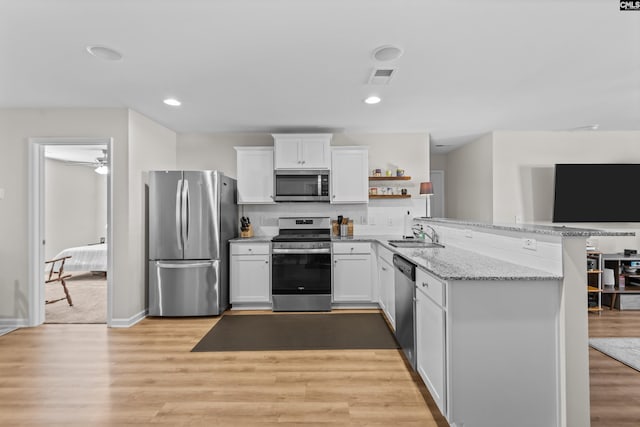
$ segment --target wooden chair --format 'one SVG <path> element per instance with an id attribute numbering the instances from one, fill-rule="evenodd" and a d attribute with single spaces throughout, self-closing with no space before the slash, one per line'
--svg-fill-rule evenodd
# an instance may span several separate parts
<path id="1" fill-rule="evenodd" d="M 71 258 L 71 256 L 63 257 L 51 260 L 45 262 L 45 264 L 51 264 L 51 268 L 47 279 L 45 282 L 45 284 L 60 282 L 65 293 L 65 297 L 53 300 L 48 300 L 44 302 L 48 304 L 54 303 L 62 300 L 66 298 L 69 306 L 73 306 L 72 300 L 69 292 L 65 282 L 65 280 L 73 276 L 70 274 L 64 275 L 64 264 L 66 259 Z"/>

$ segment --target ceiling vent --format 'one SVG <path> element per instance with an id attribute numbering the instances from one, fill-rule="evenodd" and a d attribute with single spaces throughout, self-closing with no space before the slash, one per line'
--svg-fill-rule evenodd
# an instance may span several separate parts
<path id="1" fill-rule="evenodd" d="M 396 73 L 396 68 L 374 68 L 368 80 L 368 84 L 377 85 L 385 85 L 389 84 L 393 77 Z"/>

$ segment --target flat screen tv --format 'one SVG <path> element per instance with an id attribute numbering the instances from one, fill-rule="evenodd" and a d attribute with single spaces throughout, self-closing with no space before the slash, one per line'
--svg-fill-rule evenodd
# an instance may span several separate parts
<path id="1" fill-rule="evenodd" d="M 640 222 L 640 164 L 555 164 L 555 188 L 553 218 L 553 222 Z"/>

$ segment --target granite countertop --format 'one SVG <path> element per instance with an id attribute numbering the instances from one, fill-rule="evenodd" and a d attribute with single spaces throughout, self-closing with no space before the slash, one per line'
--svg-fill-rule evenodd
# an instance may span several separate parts
<path id="1" fill-rule="evenodd" d="M 444 280 L 529 280 L 533 281 L 548 280 L 561 280 L 562 276 L 555 275 L 552 273 L 505 261 L 448 245 L 443 248 L 429 248 L 425 249 L 407 248 L 397 248 L 388 244 L 388 240 L 402 239 L 400 235 L 357 235 L 352 237 L 346 237 L 332 236 L 332 242 L 371 242 L 378 243 L 409 260 L 421 268 Z M 269 243 L 273 236 L 255 236 L 250 238 L 239 238 L 231 239 L 230 242 L 255 243 Z"/>
<path id="2" fill-rule="evenodd" d="M 612 231 L 595 229 L 548 225 L 526 224 L 496 224 L 468 221 L 455 220 L 443 218 L 415 218 L 422 221 L 451 226 L 472 227 L 521 232 L 537 234 L 557 235 L 566 237 L 595 236 L 635 236 L 635 232 L 619 231 Z"/>
<path id="3" fill-rule="evenodd" d="M 270 243 L 272 239 L 273 236 L 255 236 L 253 237 L 249 237 L 245 238 L 239 237 L 231 239 L 229 239 L 229 242 L 236 243 L 242 242 L 245 243 Z"/>

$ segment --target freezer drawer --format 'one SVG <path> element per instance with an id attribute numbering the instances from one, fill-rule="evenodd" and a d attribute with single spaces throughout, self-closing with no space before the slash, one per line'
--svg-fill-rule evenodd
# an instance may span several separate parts
<path id="1" fill-rule="evenodd" d="M 149 261 L 149 316 L 196 316 L 217 315 L 221 314 L 220 293 L 220 260 L 208 260 L 204 261 Z"/>

